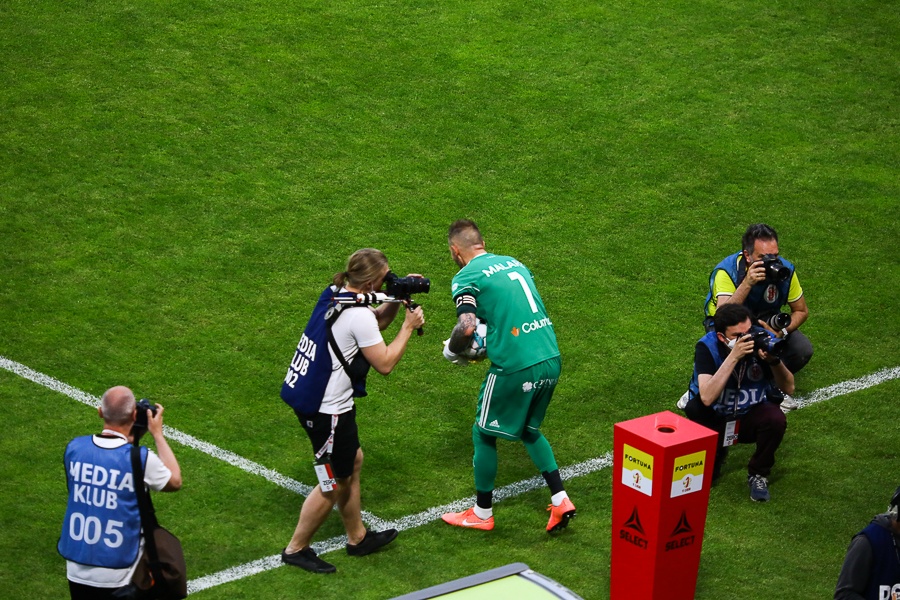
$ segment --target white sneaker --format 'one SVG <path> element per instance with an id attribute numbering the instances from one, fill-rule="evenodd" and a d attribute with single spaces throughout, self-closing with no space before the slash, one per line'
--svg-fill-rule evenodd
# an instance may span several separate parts
<path id="1" fill-rule="evenodd" d="M 785 414 L 791 411 L 796 409 L 800 406 L 798 401 L 797 401 L 791 396 L 787 394 L 783 394 L 784 398 L 780 406 L 781 409 Z"/>
<path id="2" fill-rule="evenodd" d="M 689 399 L 689 391 L 686 391 L 678 400 L 676 405 L 678 409 L 683 410 L 685 409 L 688 403 Z"/>

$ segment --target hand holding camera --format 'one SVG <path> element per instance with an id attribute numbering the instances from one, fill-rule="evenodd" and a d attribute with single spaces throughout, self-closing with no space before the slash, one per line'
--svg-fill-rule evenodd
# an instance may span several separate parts
<path id="1" fill-rule="evenodd" d="M 758 326 L 753 326 L 749 332 L 740 336 L 735 344 L 735 348 L 733 352 L 737 350 L 740 345 L 744 344 L 749 346 L 749 350 L 743 354 L 736 355 L 737 358 L 742 358 L 755 351 L 761 359 L 771 364 L 777 363 L 786 348 L 785 340 L 774 337 L 768 331 L 763 328 Z"/>
<path id="2" fill-rule="evenodd" d="M 422 319 L 414 328 L 419 336 L 423 335 L 422 325 L 424 322 L 424 317 L 418 304 L 412 300 L 411 295 L 419 293 L 429 293 L 430 289 L 430 279 L 426 278 L 419 274 L 411 274 L 406 277 L 402 278 L 389 271 L 385 277 L 385 289 L 387 294 L 402 302 L 406 306 L 408 310 L 406 322 L 410 322 L 416 320 Z M 410 319 L 410 314 L 414 313 L 418 309 L 418 316 L 414 319 Z"/>
<path id="3" fill-rule="evenodd" d="M 409 325 L 411 329 L 421 331 L 422 326 L 425 322 L 423 310 L 421 306 L 417 305 L 414 308 L 410 307 L 405 316 L 404 325 Z"/>
<path id="4" fill-rule="evenodd" d="M 783 282 L 789 278 L 791 274 L 790 270 L 776 254 L 767 254 L 762 256 L 748 267 L 746 278 L 748 285 L 752 286 L 762 282 L 777 283 Z"/>
<path id="5" fill-rule="evenodd" d="M 731 349 L 730 356 L 733 356 L 737 361 L 741 361 L 753 353 L 755 346 L 754 340 L 751 333 L 747 333 L 738 336 L 734 341 L 734 343 Z"/>
<path id="6" fill-rule="evenodd" d="M 162 417 L 164 409 L 160 404 L 151 405 L 149 399 L 141 399 L 136 404 L 136 418 L 131 431 L 135 444 L 139 442 L 141 437 L 149 430 L 151 434 L 154 438 L 162 433 L 163 421 Z"/>

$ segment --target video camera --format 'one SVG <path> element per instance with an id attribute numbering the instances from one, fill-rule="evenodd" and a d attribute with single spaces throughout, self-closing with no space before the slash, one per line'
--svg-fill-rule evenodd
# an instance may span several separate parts
<path id="1" fill-rule="evenodd" d="M 389 271 L 385 277 L 386 293 L 398 299 L 409 300 L 412 294 L 421 293 L 429 293 L 430 289 L 430 279 L 422 277 L 400 277 Z"/>
<path id="2" fill-rule="evenodd" d="M 389 271 L 384 278 L 385 286 L 385 292 L 373 292 L 352 294 L 348 293 L 336 295 L 334 299 L 335 304 L 361 306 L 384 303 L 384 302 L 403 303 L 411 312 L 419 305 L 411 300 L 411 295 L 419 293 L 430 293 L 430 279 L 423 277 L 400 277 Z M 423 333 L 422 328 L 418 328 L 417 332 L 420 337 Z"/>
<path id="3" fill-rule="evenodd" d="M 765 270 L 765 277 L 767 282 L 775 283 L 779 283 L 784 281 L 790 277 L 790 270 L 781 260 L 776 254 L 766 254 L 761 257 Z"/>
<path id="4" fill-rule="evenodd" d="M 385 278 L 385 289 L 387 294 L 402 302 L 406 305 L 407 309 L 411 311 L 418 307 L 418 304 L 411 300 L 412 294 L 421 293 L 429 293 L 430 289 L 430 279 L 423 277 L 400 277 L 389 271 Z M 417 329 L 417 335 L 423 335 L 423 331 L 421 327 Z"/>
<path id="5" fill-rule="evenodd" d="M 147 410 L 151 411 L 152 415 L 156 416 L 157 407 L 147 399 L 141 399 L 135 404 L 137 409 L 135 422 L 133 425 L 131 433 L 134 440 L 134 444 L 138 443 L 141 437 L 148 429 L 148 423 Z"/>

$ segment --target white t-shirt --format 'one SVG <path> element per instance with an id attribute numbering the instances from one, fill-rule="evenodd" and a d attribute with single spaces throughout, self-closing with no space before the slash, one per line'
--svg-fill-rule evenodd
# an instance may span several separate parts
<path id="1" fill-rule="evenodd" d="M 348 365 L 362 348 L 369 347 L 384 342 L 374 311 L 369 307 L 351 307 L 345 307 L 331 328 L 337 345 L 341 350 Z M 352 409 L 354 404 L 352 394 L 352 385 L 349 377 L 334 353 L 333 348 L 328 344 L 332 360 L 332 373 L 325 391 L 319 412 L 326 414 L 341 414 Z"/>
<path id="2" fill-rule="evenodd" d="M 144 539 L 141 535 L 140 550 L 135 561 L 130 567 L 119 569 L 114 569 L 84 565 L 67 560 L 67 579 L 74 582 L 94 587 L 109 588 L 116 588 L 124 586 L 130 583 L 137 564 L 143 552 Z M 154 452 L 148 449 L 144 475 L 144 482 L 149 489 L 156 491 L 163 489 L 171 477 L 171 471 L 162 462 Z M 104 429 L 104 433 L 118 436 L 114 438 L 93 435 L 93 441 L 98 447 L 111 449 L 120 447 L 128 441 L 114 432 Z"/>

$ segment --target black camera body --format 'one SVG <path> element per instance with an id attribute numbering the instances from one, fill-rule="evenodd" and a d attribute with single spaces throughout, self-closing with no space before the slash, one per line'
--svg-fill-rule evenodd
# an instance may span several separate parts
<path id="1" fill-rule="evenodd" d="M 790 270 L 781 260 L 777 255 L 772 254 L 762 255 L 761 259 L 765 268 L 765 277 L 767 282 L 776 283 L 780 283 L 786 280 L 790 277 Z"/>
<path id="2" fill-rule="evenodd" d="M 155 416 L 158 409 L 155 404 L 151 404 L 148 399 L 141 399 L 136 404 L 136 418 L 132 428 L 132 436 L 135 438 L 135 444 L 148 429 L 148 423 L 147 410 L 150 410 L 153 415 Z"/>
<path id="3" fill-rule="evenodd" d="M 762 327 L 754 326 L 746 336 L 750 336 L 753 340 L 754 344 L 754 352 L 762 350 L 771 356 L 780 357 L 786 349 L 786 340 L 772 337 L 770 333 Z"/>
<path id="4" fill-rule="evenodd" d="M 400 277 L 389 271 L 385 277 L 385 290 L 387 294 L 404 303 L 409 311 L 415 310 L 419 305 L 411 299 L 412 294 L 423 293 L 429 293 L 430 289 L 430 279 L 423 277 Z M 417 335 L 423 335 L 423 331 L 420 326 L 417 330 Z"/>
<path id="5" fill-rule="evenodd" d="M 412 294 L 423 293 L 429 293 L 430 289 L 430 279 L 422 277 L 400 277 L 390 271 L 385 277 L 386 293 L 399 299 L 409 299 Z"/>

